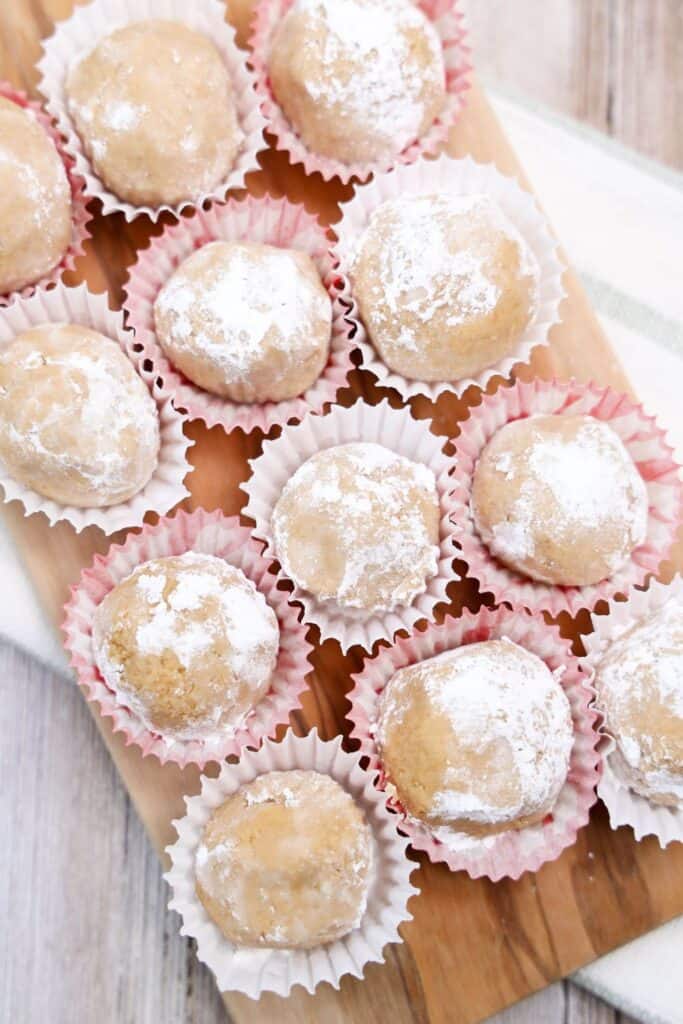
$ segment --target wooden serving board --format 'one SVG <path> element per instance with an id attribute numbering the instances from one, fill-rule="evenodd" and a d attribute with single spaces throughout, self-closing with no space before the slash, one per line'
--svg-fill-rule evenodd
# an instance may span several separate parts
<path id="1" fill-rule="evenodd" d="M 345 978 L 338 993 L 325 984 L 311 997 L 298 988 L 285 1000 L 269 994 L 256 1003 L 238 994 L 224 996 L 234 1022 L 369 1022 L 380 1021 L 467 1024 L 481 1019 L 683 911 L 683 845 L 662 851 L 652 838 L 637 845 L 630 830 L 611 831 L 604 808 L 596 806 L 589 826 L 557 861 L 515 882 L 475 881 L 418 857 L 413 878 L 423 892 L 409 904 L 415 919 L 402 927 L 403 945 L 388 947 L 386 965 L 369 965 L 364 981 Z M 110 541 L 94 529 L 78 536 L 66 523 L 50 530 L 42 515 L 26 520 L 16 502 L 2 510 L 52 623 L 58 628 L 69 588 L 96 551 L 105 551 Z M 562 324 L 554 328 L 551 349 L 538 353 L 526 374 L 594 379 L 627 390 L 628 384 L 574 274 L 568 271 Z M 159 855 L 176 836 L 170 822 L 183 813 L 183 794 L 198 791 L 198 771 L 165 766 L 127 747 L 91 705 L 99 728 Z M 186 428 L 193 441 L 190 506 L 238 513 L 245 500 L 238 486 L 247 476 L 246 460 L 259 452 L 261 435 L 226 434 L 194 422 Z M 51 34 L 53 22 L 71 14 L 73 0 L 13 0 L 0 6 L 0 75 L 34 94 L 41 37 Z M 94 291 L 108 290 L 112 306 L 120 307 L 126 270 L 150 235 L 161 231 L 142 218 L 129 227 L 120 215 L 95 218 L 94 236 L 69 283 L 85 279 Z M 342 656 L 335 643 L 318 646 L 303 711 L 293 716 L 293 725 L 300 733 L 317 723 L 324 738 L 347 731 L 345 694 L 350 688 L 349 674 L 362 666 L 359 655 Z M 250 175 L 249 190 L 256 195 L 267 191 L 303 203 L 329 224 L 339 218 L 338 203 L 350 198 L 353 189 L 308 177 L 272 150 L 261 156 L 262 170 Z M 480 161 L 493 161 L 503 173 L 524 176 L 482 92 L 475 86 L 447 148 L 454 157 L 470 154 Z M 443 395 L 435 407 L 422 398 L 412 402 L 416 416 L 434 416 L 434 432 L 454 437 L 467 404 Z M 356 371 L 341 399 L 347 405 L 361 392 L 372 402 L 385 394 Z M 252 0 L 232 0 L 234 15 L 244 24 Z M 454 612 L 468 596 L 463 584 L 452 584 Z M 568 618 L 563 624 L 570 636 L 577 628 Z M 683 549 L 679 546 L 675 563 L 683 568 Z M 585 617 L 578 627 L 589 628 Z M 475 391 L 465 397 L 476 402 Z"/>

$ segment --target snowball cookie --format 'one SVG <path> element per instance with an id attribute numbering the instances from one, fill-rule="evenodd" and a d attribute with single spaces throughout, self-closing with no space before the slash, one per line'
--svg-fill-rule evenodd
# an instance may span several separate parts
<path id="1" fill-rule="evenodd" d="M 146 386 L 118 344 L 98 332 L 77 324 L 47 324 L 32 328 L 16 337 L 0 354 L 0 459 L 9 475 L 22 484 L 59 503 L 81 507 L 105 507 L 127 501 L 147 484 L 157 465 L 160 442 L 159 418 L 156 406 Z"/>
<path id="2" fill-rule="evenodd" d="M 70 243 L 72 226 L 71 191 L 64 166 L 51 140 L 31 112 L 0 96 L 0 222 L 2 229 L 0 248 L 0 295 L 20 289 L 41 279 L 59 263 Z"/>
<path id="3" fill-rule="evenodd" d="M 532 579 L 551 584 L 583 586 L 596 583 L 613 575 L 647 536 L 648 498 L 645 484 L 624 445 L 608 424 L 590 416 L 540 415 L 508 423 L 498 430 L 479 457 L 474 473 L 471 506 L 478 533 L 494 555 L 507 565 Z"/>
<path id="4" fill-rule="evenodd" d="M 483 836 L 530 825 L 542 820 L 552 808 L 566 779 L 573 742 L 573 730 L 569 702 L 558 680 L 539 657 L 505 638 L 462 646 L 396 672 L 381 695 L 377 738 L 386 774 L 406 812 L 435 830 L 445 842 L 455 833 Z"/>
<path id="5" fill-rule="evenodd" d="M 103 38 L 70 69 L 66 81 L 67 105 L 86 152 L 104 185 L 123 201 L 154 206 L 192 200 L 215 188 L 228 174 L 233 165 L 242 140 L 229 73 L 214 43 L 202 34 L 174 21 L 148 20 L 128 25 Z"/>
<path id="6" fill-rule="evenodd" d="M 426 589 L 427 580 L 437 572 L 440 510 L 434 474 L 423 464 L 415 463 L 375 443 L 358 442 L 340 445 L 318 452 L 301 465 L 284 487 L 272 515 L 275 550 L 285 572 L 297 585 L 322 600 L 332 600 L 342 606 L 374 612 L 409 604 Z"/>
<path id="7" fill-rule="evenodd" d="M 236 727 L 268 690 L 278 655 L 279 631 L 276 615 L 251 581 L 238 569 L 220 558 L 189 551 L 183 555 L 160 558 L 144 563 L 110 592 L 96 609 L 93 627 L 93 643 L 96 662 L 105 681 L 150 729 L 177 740 L 210 739 Z"/>
<path id="8" fill-rule="evenodd" d="M 327 362 L 331 333 L 331 302 L 312 259 L 304 252 L 253 243 L 216 241 L 203 246 L 183 262 L 160 291 L 154 306 L 156 335 L 169 360 L 193 382 L 211 393 L 240 402 L 280 401 L 298 396 L 314 384 Z"/>
<path id="9" fill-rule="evenodd" d="M 494 201 L 485 195 L 464 196 L 436 194 L 420 196 L 408 196 L 386 201 L 374 211 L 359 242 L 350 272 L 353 293 L 372 343 L 388 367 L 406 378 L 428 381 L 453 381 L 476 374 L 511 354 L 534 313 L 539 269 L 535 257 L 519 233 Z"/>
<path id="10" fill-rule="evenodd" d="M 393 158 L 425 133 L 440 113 L 445 103 L 445 72 L 441 43 L 436 29 L 412 0 L 295 0 L 274 33 L 269 58 L 269 76 L 274 95 L 289 121 L 308 149 L 317 154 L 346 163 L 365 162 Z"/>
<path id="11" fill-rule="evenodd" d="M 243 946 L 310 948 L 338 939 L 360 925 L 366 907 L 373 842 L 370 829 L 352 797 L 334 779 L 311 770 L 272 771 L 243 786 L 213 812 L 204 830 L 196 855 L 196 893 L 211 918 L 228 940 Z"/>
<path id="12" fill-rule="evenodd" d="M 616 741 L 616 748 L 610 756 L 610 764 L 629 787 L 655 803 L 675 807 L 683 803 L 683 604 L 671 599 L 660 611 L 634 627 L 612 645 L 598 667 L 595 681 L 599 705 L 605 717 L 606 728 Z"/>

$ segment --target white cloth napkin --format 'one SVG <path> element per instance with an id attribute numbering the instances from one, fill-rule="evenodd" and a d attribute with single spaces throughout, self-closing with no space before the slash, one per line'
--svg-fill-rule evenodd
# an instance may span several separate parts
<path id="1" fill-rule="evenodd" d="M 594 306 L 619 357 L 646 408 L 667 428 L 679 459 L 683 461 L 683 419 L 679 413 L 683 384 L 683 286 L 681 282 L 681 240 L 683 236 L 683 176 L 640 158 L 596 132 L 493 91 L 494 104 L 509 137 Z M 634 1016 L 654 1024 L 680 1024 L 683 1020 L 683 917 L 607 955 L 574 976 L 575 980 Z M 61 671 L 67 666 L 59 641 L 38 607 L 28 579 L 7 534 L 0 527 L 0 570 L 4 593 L 12 599 L 0 602 L 0 632 Z"/>
<path id="2" fill-rule="evenodd" d="M 656 414 L 675 449 L 679 461 L 683 462 L 683 417 L 679 414 L 683 384 L 683 285 L 681 276 L 683 227 L 683 176 L 643 159 L 599 133 L 528 105 L 520 99 L 493 93 L 495 110 L 576 270 L 630 380 L 648 412 Z M 632 1016 L 652 1024 L 683 1024 L 683 918 L 679 918 L 603 957 L 574 975 L 574 980 Z"/>

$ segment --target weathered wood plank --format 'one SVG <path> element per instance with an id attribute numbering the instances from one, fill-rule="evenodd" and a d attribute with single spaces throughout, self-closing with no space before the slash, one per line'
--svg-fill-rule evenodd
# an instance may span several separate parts
<path id="1" fill-rule="evenodd" d="M 486 3 L 469 2 L 468 9 L 478 69 L 489 79 L 522 92 L 530 98 L 586 122 L 650 156 L 676 167 L 683 167 L 683 74 L 683 5 L 677 0 L 532 0 L 491 0 Z"/>
<path id="2" fill-rule="evenodd" d="M 574 1022 L 566 1013 L 567 1002 L 563 983 L 557 983 L 515 1004 L 488 1020 L 485 1024 L 574 1024 Z"/>
<path id="3" fill-rule="evenodd" d="M 0 1019 L 4 1021 L 94 1024 L 98 1021 L 143 1024 L 217 1024 L 228 1019 L 211 975 L 196 959 L 191 944 L 179 936 L 177 916 L 166 909 L 168 894 L 157 857 L 75 684 L 4 643 L 0 645 L 0 753 L 3 784 L 0 788 L 0 820 L 3 824 L 3 841 L 0 845 Z"/>

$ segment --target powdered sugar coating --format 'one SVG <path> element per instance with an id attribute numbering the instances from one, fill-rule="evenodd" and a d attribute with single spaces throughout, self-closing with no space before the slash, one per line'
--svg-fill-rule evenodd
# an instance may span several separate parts
<path id="1" fill-rule="evenodd" d="M 673 597 L 656 613 L 636 625 L 612 644 L 598 666 L 595 681 L 599 706 L 605 717 L 605 727 L 616 741 L 616 750 L 610 756 L 610 764 L 632 789 L 655 802 L 674 806 L 683 802 L 683 602 Z"/>
<path id="2" fill-rule="evenodd" d="M 380 697 L 377 737 L 387 778 L 409 814 L 433 828 L 439 839 L 448 844 L 468 843 L 468 835 L 482 836 L 538 820 L 551 809 L 565 781 L 574 739 L 569 703 L 559 682 L 561 671 L 552 673 L 540 658 L 506 638 L 458 647 L 396 672 Z"/>
<path id="3" fill-rule="evenodd" d="M 32 328 L 18 336 L 0 353 L 0 455 L 12 477 L 60 503 L 88 507 L 110 506 L 126 500 L 143 488 L 156 468 L 160 439 L 159 416 L 149 391 L 118 344 L 98 332 L 77 324 L 50 323 Z"/>
<path id="4" fill-rule="evenodd" d="M 67 75 L 65 86 L 68 108 L 84 147 L 103 183 L 120 198 L 136 204 L 174 204 L 194 199 L 211 190 L 230 172 L 243 139 L 237 120 L 230 75 L 211 39 L 183 24 L 171 20 L 151 19 L 137 21 L 112 31 L 74 61 Z"/>
<path id="5" fill-rule="evenodd" d="M 647 532 L 648 500 L 646 486 L 622 441 L 606 422 L 590 416 L 535 416 L 507 423 L 495 434 L 480 456 L 475 470 L 472 493 L 472 509 L 477 530 L 492 552 L 505 563 L 538 581 L 568 585 L 593 584 L 614 574 L 644 540 Z"/>
<path id="6" fill-rule="evenodd" d="M 426 588 L 427 580 L 437 572 L 439 501 L 434 474 L 427 466 L 411 461 L 376 443 L 357 442 L 321 450 L 301 465 L 286 484 L 274 509 L 272 521 L 275 550 L 285 572 L 300 586 L 323 600 L 332 600 L 341 605 L 356 608 L 389 610 L 409 603 Z"/>
<path id="7" fill-rule="evenodd" d="M 373 212 L 355 250 L 350 267 L 353 294 L 372 342 L 389 368 L 410 379 L 430 381 L 453 380 L 475 374 L 509 354 L 534 313 L 537 295 L 539 268 L 531 248 L 497 204 L 489 196 L 437 193 L 402 197 L 385 201 Z"/>
<path id="8" fill-rule="evenodd" d="M 386 158 L 398 154 L 427 131 L 445 104 L 445 69 L 441 42 L 435 28 L 412 0 L 295 0 L 275 31 L 271 46 L 269 71 L 274 93 L 297 132 L 313 152 L 349 163 Z"/>
<path id="9" fill-rule="evenodd" d="M 239 401 L 276 401 L 299 395 L 317 379 L 327 360 L 331 331 L 331 302 L 311 258 L 304 252 L 255 243 L 215 241 L 201 247 L 181 263 L 157 295 L 154 308 L 155 324 L 159 341 L 171 361 L 193 382 L 212 392 Z"/>
<path id="10" fill-rule="evenodd" d="M 71 191 L 65 168 L 55 147 L 31 110 L 0 96 L 0 223 L 2 227 L 2 243 L 0 247 L 0 295 L 36 282 L 49 273 L 62 259 L 71 239 Z"/>
<path id="11" fill-rule="evenodd" d="M 236 729 L 268 689 L 277 658 L 279 643 L 278 619 L 254 584 L 238 569 L 218 557 L 188 551 L 182 555 L 154 559 L 138 567 L 109 593 L 98 607 L 93 625 L 93 644 L 96 663 L 107 684 L 150 730 L 178 740 L 212 740 Z"/>
<path id="12" fill-rule="evenodd" d="M 211 917 L 227 937 L 239 945 L 310 948 L 335 939 L 358 927 L 366 910 L 373 855 L 371 830 L 351 796 L 331 777 L 311 770 L 271 771 L 241 787 L 212 813 L 195 855 L 197 893 Z"/>

